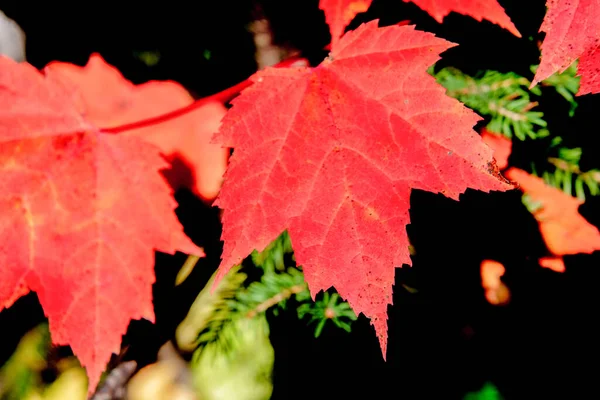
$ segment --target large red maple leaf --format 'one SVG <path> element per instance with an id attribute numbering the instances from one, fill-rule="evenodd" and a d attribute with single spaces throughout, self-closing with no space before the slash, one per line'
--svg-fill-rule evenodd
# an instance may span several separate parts
<path id="1" fill-rule="evenodd" d="M 432 16 L 437 21 L 441 23 L 445 16 L 453 12 L 459 13 L 470 16 L 479 21 L 485 19 L 506 29 L 515 35 L 521 37 L 519 32 L 505 12 L 502 6 L 495 0 L 402 0 L 405 2 L 412 2 Z M 373 0 L 320 0 L 320 8 L 324 11 L 326 18 L 326 22 L 329 24 L 332 38 L 332 43 L 336 42 L 342 35 L 346 26 L 358 13 L 365 12 L 369 7 Z"/>
<path id="2" fill-rule="evenodd" d="M 172 81 L 152 81 L 139 85 L 135 85 L 124 78 L 116 68 L 106 63 L 99 54 L 92 54 L 86 66 L 82 67 L 68 63 L 52 62 L 45 69 L 46 74 L 66 85 L 74 85 L 76 96 L 75 101 L 82 101 L 86 112 L 86 120 L 100 127 L 108 127 L 121 126 L 174 111 L 193 103 L 194 99 L 180 84 Z M 119 134 L 137 136 L 158 146 L 171 164 L 170 169 L 162 171 L 174 189 L 186 187 L 206 201 L 212 201 L 216 197 L 221 185 L 229 154 L 228 150 L 210 143 L 210 139 L 217 130 L 226 111 L 225 105 L 214 100 L 186 114 L 157 124 L 127 131 Z"/>
<path id="3" fill-rule="evenodd" d="M 409 222 L 409 197 L 412 188 L 443 193 L 454 200 L 469 187 L 481 190 L 506 190 L 512 187 L 494 170 L 492 151 L 472 128 L 480 117 L 457 101 L 445 95 L 445 90 L 425 70 L 439 59 L 439 54 L 454 45 L 431 34 L 414 30 L 414 26 L 378 28 L 375 20 L 347 34 L 335 44 L 329 58 L 316 68 L 267 69 L 254 75 L 254 84 L 235 99 L 215 139 L 234 149 L 221 191 L 215 203 L 223 209 L 223 230 L 224 250 L 219 277 L 255 249 L 262 250 L 286 228 L 294 247 L 297 263 L 302 266 L 312 295 L 333 285 L 356 311 L 372 318 L 385 356 L 387 334 L 387 307 L 391 302 L 395 267 L 410 263 L 406 226 Z"/>
<path id="4" fill-rule="evenodd" d="M 177 250 L 204 255 L 183 233 L 174 211 L 176 205 L 170 187 L 158 171 L 168 166 L 157 147 L 137 137 L 103 134 L 85 118 L 86 110 L 72 100 L 77 96 L 61 83 L 45 76 L 28 64 L 20 64 L 0 56 L 0 265 L 2 278 L 0 282 L 0 308 L 7 307 L 30 290 L 35 291 L 47 316 L 54 344 L 69 345 L 87 370 L 90 391 L 94 389 L 112 353 L 117 351 L 130 319 L 145 318 L 153 322 L 152 285 L 154 279 L 154 250 L 173 253 Z"/>
<path id="5" fill-rule="evenodd" d="M 578 72 L 581 78 L 578 94 L 600 93 L 600 2 L 596 0 L 547 0 L 547 6 L 548 10 L 539 31 L 547 32 L 541 48 L 541 60 L 532 83 L 532 87 L 557 72 L 563 72 L 579 57 Z"/>

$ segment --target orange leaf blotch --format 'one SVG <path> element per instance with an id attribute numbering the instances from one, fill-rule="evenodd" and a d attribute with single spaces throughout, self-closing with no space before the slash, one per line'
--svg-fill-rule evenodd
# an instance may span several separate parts
<path id="1" fill-rule="evenodd" d="M 582 253 L 591 253 L 600 249 L 600 233 L 596 227 L 592 225 L 579 213 L 578 209 L 582 202 L 558 189 L 547 185 L 542 179 L 531 175 L 524 171 L 516 168 L 511 168 L 504 174 L 507 178 L 517 182 L 521 186 L 521 190 L 530 196 L 532 200 L 541 204 L 541 208 L 533 214 L 537 220 L 542 235 L 550 252 L 555 255 L 562 255 Z"/>
<path id="2" fill-rule="evenodd" d="M 508 160 L 512 151 L 512 141 L 504 136 L 494 133 L 484 129 L 481 135 L 484 142 L 493 150 L 494 154 L 494 158 L 497 166 L 499 170 L 504 170 L 508 165 Z"/>
<path id="3" fill-rule="evenodd" d="M 547 0 L 547 12 L 539 32 L 547 32 L 541 47 L 541 60 L 531 86 L 535 85 L 557 72 L 564 72 L 575 60 L 580 59 L 578 67 L 578 74 L 581 78 L 578 94 L 600 93 L 600 3 L 596 0 L 581 0 L 577 1 L 565 0 Z"/>
<path id="4" fill-rule="evenodd" d="M 564 262 L 563 257 L 559 256 L 557 257 L 543 257 L 539 259 L 539 263 L 543 268 L 547 268 L 555 272 L 564 273 L 566 269 Z"/>
<path id="5" fill-rule="evenodd" d="M 505 274 L 505 267 L 499 262 L 491 260 L 483 260 L 480 266 L 480 270 L 482 286 L 485 291 L 486 300 L 493 305 L 505 305 L 509 303 L 510 299 L 510 291 L 506 285 L 501 281 L 501 277 Z"/>
<path id="6" fill-rule="evenodd" d="M 484 191 L 512 189 L 511 185 L 487 167 L 493 159 L 492 151 L 472 128 L 480 117 L 457 101 L 445 95 L 445 90 L 426 71 L 451 44 L 430 34 L 414 30 L 413 26 L 378 27 L 375 20 L 347 34 L 333 46 L 331 59 L 313 69 L 299 68 L 291 70 L 267 68 L 254 76 L 255 83 L 235 99 L 214 140 L 235 149 L 225 176 L 224 185 L 215 204 L 224 209 L 222 221 L 224 248 L 219 277 L 255 249 L 262 250 L 286 228 L 293 244 L 297 261 L 303 268 L 312 295 L 333 285 L 357 312 L 370 317 L 385 353 L 387 338 L 387 307 L 391 302 L 395 267 L 411 264 L 406 226 L 409 222 L 410 191 L 414 188 L 443 193 L 456 200 L 468 187 Z"/>
<path id="7" fill-rule="evenodd" d="M 53 343 L 69 345 L 88 373 L 90 394 L 94 389 L 112 353 L 117 352 L 130 320 L 144 318 L 153 321 L 152 289 L 155 250 L 171 253 L 179 250 L 202 256 L 203 252 L 186 237 L 173 211 L 176 205 L 170 188 L 158 171 L 167 166 L 157 147 L 134 136 L 102 134 L 87 120 L 72 88 L 43 75 L 27 64 L 19 64 L 0 56 L 0 167 L 0 267 L 3 273 L 0 288 L 0 308 L 10 306 L 17 296 L 34 290 L 48 318 Z"/>
<path id="8" fill-rule="evenodd" d="M 194 101 L 191 95 L 178 83 L 170 81 L 152 81 L 139 85 L 135 85 L 125 79 L 116 68 L 106 63 L 100 55 L 92 54 L 86 66 L 81 67 L 67 63 L 57 62 L 50 63 L 45 69 L 46 75 L 66 86 L 72 88 L 74 99 L 84 111 L 86 120 L 99 127 L 111 127 L 123 125 L 164 114 L 187 106 Z M 175 190 L 185 187 L 207 202 L 212 202 L 220 189 L 229 154 L 228 149 L 210 143 L 211 136 L 218 130 L 222 118 L 226 112 L 226 107 L 220 102 L 211 102 L 177 118 L 156 125 L 130 130 L 119 135 L 136 136 L 159 147 L 162 153 L 171 165 L 162 172 Z"/>

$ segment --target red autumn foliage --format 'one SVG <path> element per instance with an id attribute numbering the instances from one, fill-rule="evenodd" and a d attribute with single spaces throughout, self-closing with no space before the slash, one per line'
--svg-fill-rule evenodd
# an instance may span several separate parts
<path id="1" fill-rule="evenodd" d="M 566 269 L 563 258 L 562 256 L 551 256 L 549 257 L 543 257 L 539 259 L 539 264 L 544 268 L 546 268 L 556 272 L 563 273 Z"/>
<path id="2" fill-rule="evenodd" d="M 479 21 L 485 19 L 506 29 L 515 35 L 521 37 L 520 33 L 506 14 L 504 10 L 496 0 L 402 0 L 405 2 L 410 2 L 414 3 L 433 17 L 437 22 L 441 23 L 445 16 L 453 12 L 470 16 Z M 342 36 L 344 29 L 358 13 L 367 11 L 373 0 L 320 0 L 320 8 L 324 11 L 327 23 L 329 24 L 332 38 L 332 43 L 334 43 Z"/>
<path id="3" fill-rule="evenodd" d="M 223 239 L 225 243 L 220 277 L 256 248 L 261 250 L 284 230 L 289 230 L 298 263 L 302 265 L 313 297 L 319 291 L 334 286 L 358 314 L 362 312 L 373 321 L 385 356 L 387 337 L 387 307 L 391 302 L 395 267 L 411 263 L 408 247 L 409 199 L 412 188 L 441 193 L 455 200 L 468 188 L 487 191 L 513 188 L 500 175 L 491 157 L 503 169 L 511 150 L 506 141 L 485 133 L 480 137 L 471 129 L 480 118 L 457 101 L 450 98 L 426 71 L 453 44 L 409 26 L 378 28 L 375 20 L 342 37 L 343 30 L 356 14 L 367 10 L 372 0 L 320 0 L 332 33 L 331 56 L 316 68 L 292 64 L 262 71 L 227 92 L 220 101 L 248 86 L 225 117 L 212 146 L 206 138 L 219 128 L 225 109 L 221 101 L 194 103 L 188 92 L 173 82 L 154 82 L 135 86 L 95 54 L 85 68 L 53 62 L 41 74 L 30 66 L 0 58 L 0 223 L 1 307 L 7 307 L 28 291 L 35 290 L 49 319 L 53 342 L 70 346 L 87 369 L 92 391 L 111 354 L 116 351 L 131 318 L 153 319 L 152 298 L 154 251 L 202 253 L 183 233 L 174 213 L 173 191 L 158 172 L 162 170 L 174 189 L 185 185 L 209 202 L 219 189 L 229 147 L 236 148 L 217 205 L 223 208 Z M 548 0 L 549 10 L 541 29 L 547 34 L 534 84 L 569 65 L 580 56 L 581 94 L 599 92 L 600 7 L 597 1 Z M 541 265 L 557 271 L 565 270 L 561 255 L 600 250 L 600 233 L 576 211 L 581 202 L 512 167 L 506 175 L 521 184 L 521 188 L 543 206 L 535 215 L 551 252 L 559 257 L 539 259 Z M 519 37 L 519 33 L 496 0 L 411 0 L 439 22 L 452 11 L 495 22 Z M 482 281 L 492 303 L 509 301 L 500 279 L 505 267 L 488 260 L 481 265 Z M 194 176 L 184 176 L 174 158 L 182 159 Z M 179 113 L 177 118 L 160 118 L 169 113 Z"/>
<path id="4" fill-rule="evenodd" d="M 542 206 L 533 214 L 538 222 L 540 231 L 550 252 L 555 255 L 562 255 L 582 253 L 591 253 L 596 250 L 600 250 L 600 233 L 596 227 L 592 225 L 579 213 L 578 209 L 582 201 L 569 195 L 558 189 L 547 185 L 541 178 L 533 176 L 522 170 L 515 168 L 511 168 L 504 173 L 507 178 L 517 182 L 522 190 L 535 202 Z"/>
<path id="5" fill-rule="evenodd" d="M 581 78 L 578 94 L 600 93 L 600 4 L 597 0 L 547 0 L 547 12 L 540 30 L 547 33 L 541 48 L 541 59 L 539 67 L 533 80 L 532 86 L 549 77 L 557 72 L 561 72 L 568 68 L 575 60 L 579 59 L 578 72 Z"/>
<path id="6" fill-rule="evenodd" d="M 320 0 L 319 8 L 325 12 L 326 21 L 330 28 L 332 40 L 332 44 L 336 42 L 342 35 L 346 26 L 350 23 L 355 16 L 359 13 L 367 11 L 370 5 L 372 0 Z"/>
<path id="7" fill-rule="evenodd" d="M 48 318 L 54 344 L 69 344 L 87 371 L 91 391 L 95 387 L 112 353 L 119 351 L 121 339 L 131 319 L 145 318 L 153 322 L 152 284 L 154 280 L 154 250 L 172 253 L 178 250 L 199 255 L 204 253 L 183 234 L 182 228 L 173 211 L 176 205 L 171 189 L 158 171 L 169 165 L 161 158 L 159 148 L 135 136 L 103 134 L 86 116 L 88 110 L 71 85 L 42 74 L 28 64 L 19 64 L 0 56 L 0 107 L 3 111 L 0 121 L 0 263 L 2 270 L 0 289 L 0 307 L 9 307 L 19 296 L 34 290 Z"/>
<path id="8" fill-rule="evenodd" d="M 215 204 L 224 209 L 222 238 L 224 243 L 220 277 L 255 249 L 262 250 L 284 230 L 288 230 L 298 263 L 302 266 L 312 295 L 333 285 L 357 313 L 362 312 L 373 321 L 385 355 L 387 336 L 387 307 L 391 302 L 395 267 L 411 263 L 405 226 L 409 223 L 409 198 L 412 187 L 440 193 L 455 199 L 469 187 L 485 191 L 513 188 L 492 167 L 492 151 L 472 128 L 480 117 L 457 101 L 446 96 L 445 91 L 425 70 L 452 44 L 409 26 L 378 27 L 375 20 L 347 34 L 334 45 L 330 57 L 316 68 L 266 69 L 253 77 L 255 83 L 235 99 L 216 138 L 223 145 L 234 148 L 223 187 Z"/>
<path id="9" fill-rule="evenodd" d="M 69 63 L 53 62 L 46 67 L 45 74 L 68 86 L 73 86 L 74 102 L 80 102 L 85 112 L 86 120 L 98 127 L 111 127 L 124 125 L 160 115 L 185 107 L 193 103 L 193 99 L 185 89 L 177 83 L 169 81 L 153 81 L 137 86 L 126 80 L 117 69 L 109 65 L 97 54 L 92 54 L 86 66 L 80 67 Z M 226 168 L 229 151 L 219 146 L 210 143 L 210 138 L 218 129 L 222 118 L 226 112 L 225 106 L 220 102 L 212 101 L 182 116 L 155 125 L 129 130 L 119 134 L 138 137 L 159 147 L 171 166 L 163 172 L 174 190 L 185 187 L 207 201 L 212 201 L 216 196 L 220 188 L 223 174 Z"/>
<path id="10" fill-rule="evenodd" d="M 495 0 L 402 0 L 405 2 L 412 2 L 431 15 L 437 22 L 441 23 L 445 17 L 452 12 L 454 12 L 470 16 L 479 21 L 486 20 L 496 24 L 518 37 L 522 37 L 519 32 L 505 12 L 502 6 Z"/>

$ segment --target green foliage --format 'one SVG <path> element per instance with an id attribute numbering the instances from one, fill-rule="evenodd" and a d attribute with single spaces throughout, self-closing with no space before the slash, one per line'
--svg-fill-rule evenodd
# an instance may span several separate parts
<path id="1" fill-rule="evenodd" d="M 494 384 L 490 382 L 486 382 L 482 388 L 479 391 L 467 393 L 462 400 L 503 400 L 502 396 Z"/>
<path id="2" fill-rule="evenodd" d="M 211 293 L 216 272 L 197 297 L 184 321 L 179 326 L 176 333 L 177 343 L 180 349 L 190 351 L 218 341 L 225 352 L 236 348 L 237 335 L 235 329 L 230 329 L 229 325 L 240 319 L 249 319 L 263 315 L 268 309 L 276 315 L 287 307 L 289 301 L 294 299 L 298 317 L 302 319 L 307 316 L 309 324 L 315 323 L 315 337 L 319 336 L 328 321 L 349 332 L 352 323 L 357 317 L 346 302 L 342 301 L 337 293 L 321 293 L 313 302 L 301 269 L 295 264 L 292 247 L 288 234 L 284 232 L 261 252 L 255 251 L 251 254 L 248 265 L 234 267 L 224 277 Z M 248 283 L 248 275 L 257 273 L 261 275 Z"/>
<path id="3" fill-rule="evenodd" d="M 299 318 L 309 317 L 309 323 L 316 323 L 315 336 L 319 336 L 327 321 L 350 332 L 351 322 L 357 318 L 348 304 L 340 299 L 339 294 L 326 292 L 313 302 L 301 269 L 295 265 L 292 247 L 288 234 L 283 233 L 261 252 L 255 251 L 243 266 L 234 267 L 214 286 L 216 272 L 199 294 L 190 309 L 187 316 L 177 328 L 176 339 L 179 349 L 193 352 L 191 367 L 197 392 L 204 399 L 219 400 L 224 399 L 261 400 L 270 398 L 272 391 L 271 373 L 274 361 L 274 351 L 269 340 L 269 329 L 265 311 L 272 310 L 274 314 L 286 309 L 287 302 L 294 300 Z"/>
<path id="4" fill-rule="evenodd" d="M 161 59 L 161 55 L 160 51 L 156 50 L 150 51 L 134 51 L 133 55 L 149 67 L 153 67 L 159 63 Z"/>
<path id="5" fill-rule="evenodd" d="M 275 314 L 279 309 L 285 309 L 288 297 L 294 296 L 298 304 L 297 312 L 299 318 L 309 317 L 309 324 L 315 323 L 315 337 L 319 337 L 327 321 L 331 321 L 334 325 L 349 332 L 351 328 L 351 322 L 357 318 L 347 302 L 342 301 L 337 293 L 326 292 L 321 294 L 313 301 L 300 268 L 293 262 L 293 252 L 291 243 L 288 233 L 284 232 L 262 252 L 253 252 L 251 256 L 255 265 L 263 270 L 263 275 L 260 281 L 250 284 L 247 290 L 238 295 L 238 307 L 247 312 L 262 312 L 276 303 L 278 307 L 274 309 Z M 291 258 L 291 265 L 286 268 L 285 257 Z"/>
<path id="6" fill-rule="evenodd" d="M 557 156 L 547 158 L 548 164 L 541 173 L 537 172 L 535 166 L 532 166 L 533 173 L 538 176 L 542 177 L 546 184 L 558 188 L 567 194 L 575 196 L 584 202 L 587 193 L 593 196 L 600 194 L 600 170 L 594 169 L 582 171 L 579 165 L 582 154 L 582 148 L 575 148 L 559 147 L 563 140 L 558 136 L 553 142 L 552 146 Z"/>
<path id="7" fill-rule="evenodd" d="M 235 338 L 235 346 L 229 347 L 226 352 L 217 342 L 210 343 L 195 352 L 191 365 L 194 385 L 199 398 L 207 400 L 267 400 L 271 397 L 273 386 L 271 377 L 275 357 L 274 350 L 269 339 L 269 326 L 264 313 L 251 318 L 238 318 L 223 326 L 221 333 L 226 336 Z"/>
<path id="8" fill-rule="evenodd" d="M 37 327 L 26 334 L 22 339 L 10 359 L 5 363 L 0 371 L 0 399 L 5 400 L 13 400 L 24 399 L 28 397 L 31 391 L 42 385 L 40 373 L 47 365 L 46 359 L 50 346 L 50 337 L 47 324 L 42 324 Z"/>
<path id="9" fill-rule="evenodd" d="M 532 110 L 539 104 L 531 100 L 531 94 L 542 95 L 538 86 L 528 90 L 530 82 L 525 78 L 514 73 L 502 73 L 494 71 L 486 71 L 474 77 L 469 76 L 454 68 L 447 67 L 434 74 L 437 81 L 448 90 L 446 94 L 457 99 L 483 116 L 488 117 L 487 129 L 494 132 L 500 133 L 509 138 L 515 137 L 520 140 L 528 138 L 535 139 L 548 136 L 549 132 L 545 129 L 547 125 L 542 112 Z"/>
<path id="10" fill-rule="evenodd" d="M 429 70 L 439 83 L 447 89 L 447 95 L 455 98 L 488 119 L 486 129 L 499 133 L 510 139 L 514 137 L 522 141 L 528 139 L 537 139 L 550 136 L 543 113 L 534 109 L 539 104 L 531 99 L 535 96 L 541 96 L 542 92 L 539 86 L 529 89 L 531 82 L 527 79 L 514 73 L 502 73 L 494 71 L 485 71 L 473 77 L 465 74 L 455 68 L 447 67 L 435 73 L 433 68 Z M 571 148 L 561 147 L 562 138 L 557 136 L 552 139 L 548 154 L 553 154 L 544 165 L 531 165 L 531 172 L 543 178 L 546 183 L 584 201 L 587 193 L 593 196 L 600 194 L 600 170 L 596 169 L 582 171 L 579 166 L 581 155 L 581 148 Z M 577 105 L 575 95 L 578 91 L 580 78 L 576 76 L 577 62 L 562 73 L 555 74 L 542 82 L 541 86 L 554 88 L 570 105 L 569 116 L 573 116 Z M 523 202 L 532 210 L 537 207 L 524 197 Z M 531 69 L 534 74 L 538 66 L 532 66 Z"/>
<path id="11" fill-rule="evenodd" d="M 432 68 L 430 72 L 443 87 L 447 88 L 447 95 L 457 99 L 483 116 L 488 118 L 487 127 L 490 131 L 500 133 L 509 138 L 515 137 L 520 140 L 541 138 L 549 135 L 542 112 L 534 110 L 538 103 L 532 100 L 532 96 L 541 96 L 542 92 L 539 86 L 530 88 L 531 82 L 526 78 L 512 72 L 502 73 L 495 71 L 485 71 L 472 77 L 455 68 L 448 67 L 434 73 Z M 570 117 L 574 114 L 577 104 L 574 97 L 579 87 L 579 78 L 575 76 L 577 63 L 575 63 L 562 73 L 553 75 L 541 83 L 542 86 L 552 87 L 570 103 Z M 534 74 L 538 66 L 532 66 L 531 69 Z"/>
<path id="12" fill-rule="evenodd" d="M 240 266 L 235 266 L 223 278 L 215 288 L 213 288 L 216 274 L 214 274 L 199 294 L 190 308 L 186 317 L 179 325 L 176 331 L 176 339 L 178 347 L 185 351 L 192 351 L 205 344 L 218 340 L 227 341 L 227 335 L 219 336 L 223 329 L 232 319 L 232 310 L 230 304 L 235 298 L 247 277 L 244 273 L 240 272 Z"/>
<path id="13" fill-rule="evenodd" d="M 321 334 L 323 328 L 328 320 L 338 327 L 350 333 L 351 329 L 351 321 L 356 320 L 356 315 L 347 302 L 341 301 L 337 293 L 333 293 L 325 292 L 322 299 L 315 303 L 305 303 L 298 307 L 298 314 L 301 319 L 305 316 L 311 317 L 309 323 L 316 323 L 315 338 Z"/>
<path id="14" fill-rule="evenodd" d="M 542 85 L 547 86 L 554 87 L 559 94 L 568 101 L 570 105 L 569 116 L 573 116 L 577 105 L 577 103 L 574 96 L 579 89 L 580 78 L 576 76 L 577 70 L 577 61 L 576 61 L 562 73 L 555 74 L 542 82 Z M 533 65 L 530 69 L 534 75 L 538 66 Z"/>
<path id="15" fill-rule="evenodd" d="M 0 400 L 77 400 L 85 398 L 87 390 L 87 376 L 76 358 L 72 356 L 60 356 L 51 345 L 50 334 L 47 323 L 42 323 L 29 331 L 22 337 L 13 354 L 0 370 Z M 57 377 L 51 381 L 44 377 L 44 372 L 50 372 Z"/>

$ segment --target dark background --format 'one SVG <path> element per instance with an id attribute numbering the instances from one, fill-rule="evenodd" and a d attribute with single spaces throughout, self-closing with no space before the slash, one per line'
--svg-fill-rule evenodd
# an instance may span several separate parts
<path id="1" fill-rule="evenodd" d="M 389 310 L 389 350 L 384 363 L 374 332 L 364 317 L 358 319 L 351 334 L 330 327 L 315 341 L 312 328 L 297 320 L 293 312 L 271 318 L 272 341 L 276 351 L 273 399 L 304 398 L 459 398 L 491 379 L 506 398 L 556 397 L 565 398 L 595 392 L 599 332 L 595 319 L 600 309 L 597 286 L 600 261 L 598 254 L 565 257 L 567 272 L 560 274 L 538 267 L 537 258 L 548 254 L 534 219 L 521 203 L 520 192 L 487 194 L 469 190 L 458 202 L 416 190 L 411 197 L 411 225 L 407 228 L 417 252 L 411 268 L 397 269 L 394 304 Z M 252 37 L 247 29 L 258 3 L 271 23 L 277 43 L 297 48 L 316 65 L 326 54 L 321 50 L 329 41 L 329 33 L 317 0 L 172 2 L 108 5 L 104 2 L 68 3 L 2 0 L 0 9 L 20 24 L 27 36 L 27 61 L 40 68 L 54 59 L 84 65 L 92 52 L 97 52 L 137 84 L 152 79 L 179 81 L 197 97 L 215 93 L 245 79 L 256 70 Z M 471 74 L 483 69 L 517 72 L 531 79 L 530 65 L 538 63 L 539 28 L 545 11 L 545 0 L 499 0 L 524 37 L 520 40 L 495 25 L 452 13 L 440 25 L 416 6 L 397 0 L 375 0 L 367 13 L 359 15 L 349 28 L 377 17 L 383 26 L 408 19 L 420 28 L 461 45 L 444 53 L 440 66 L 451 65 Z M 124 342 L 130 346 L 126 356 L 144 363 L 152 362 L 159 346 L 167 340 L 216 266 L 220 255 L 220 227 L 217 210 L 205 206 L 190 194 L 182 191 L 177 196 L 180 206 L 177 211 L 189 235 L 208 253 L 182 288 L 173 289 L 174 278 L 185 257 L 157 254 L 155 297 L 157 324 L 133 321 Z M 570 146 L 583 146 L 582 169 L 598 167 L 598 146 L 594 146 L 594 113 L 598 108 L 598 96 L 583 96 L 574 118 L 568 118 L 566 101 L 549 91 L 541 104 L 553 134 L 563 136 Z M 30 294 L 0 314 L 3 336 L 0 363 L 6 360 L 23 334 L 45 318 L 34 294 Z M 503 280 L 511 291 L 511 303 L 503 308 L 487 304 L 480 281 L 479 265 L 484 258 L 502 261 L 507 270 Z M 511 163 L 522 167 L 545 156 L 544 141 L 515 143 Z M 591 198 L 580 210 L 593 223 L 600 224 L 599 201 Z M 135 55 L 142 51 L 159 51 L 162 57 L 157 65 L 149 67 Z M 419 289 L 414 295 L 406 291 L 400 283 Z M 212 54 L 208 60 L 203 55 L 207 49 Z"/>

